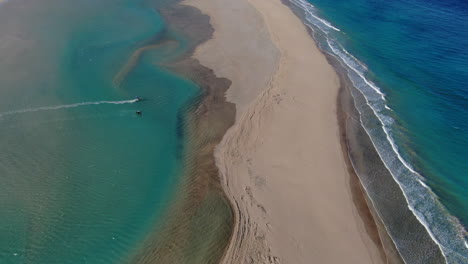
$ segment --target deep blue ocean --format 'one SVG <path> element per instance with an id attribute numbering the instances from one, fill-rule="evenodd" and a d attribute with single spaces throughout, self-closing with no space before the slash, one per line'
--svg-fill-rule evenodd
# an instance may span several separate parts
<path id="1" fill-rule="evenodd" d="M 293 4 L 304 11 L 306 23 L 313 31 L 322 49 L 337 58 L 345 69 L 353 85 L 365 98 L 366 109 L 359 109 L 363 125 L 384 163 L 402 189 L 410 208 L 438 244 L 448 263 L 468 263 L 468 245 L 466 241 L 466 228 L 468 221 L 468 51 L 468 2 L 460 0 L 338 0 L 334 1 L 316 0 L 292 0 Z"/>

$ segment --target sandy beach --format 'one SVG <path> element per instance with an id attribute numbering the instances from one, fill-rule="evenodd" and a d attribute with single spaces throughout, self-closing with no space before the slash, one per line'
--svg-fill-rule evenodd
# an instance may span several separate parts
<path id="1" fill-rule="evenodd" d="M 196 7 L 211 18 L 210 22 L 215 29 L 213 38 L 197 48 L 193 56 L 205 66 L 211 68 L 218 77 L 227 78 L 233 82 L 226 95 L 228 100 L 236 104 L 236 122 L 228 131 L 215 153 L 222 184 L 233 206 L 236 223 L 231 241 L 224 258 L 224 263 L 382 263 L 386 262 L 379 245 L 372 240 L 353 200 L 348 169 L 340 142 L 340 131 L 337 119 L 337 97 L 340 85 L 339 78 L 317 47 L 299 18 L 279 0 L 244 0 L 228 1 L 188 0 L 183 3 Z"/>

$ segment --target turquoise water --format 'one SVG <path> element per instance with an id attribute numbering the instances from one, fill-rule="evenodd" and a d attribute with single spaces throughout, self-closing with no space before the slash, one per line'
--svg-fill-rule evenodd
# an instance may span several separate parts
<path id="1" fill-rule="evenodd" d="M 126 0 L 75 1 L 69 0 L 14 0 L 0 5 L 0 141 L 0 175 L 1 179 L 0 192 L 0 263 L 117 263 L 126 261 L 162 216 L 171 199 L 183 166 L 181 159 L 184 143 L 181 131 L 181 120 L 187 103 L 199 94 L 199 87 L 159 67 L 155 63 L 177 55 L 185 48 L 182 41 L 175 48 L 168 44 L 144 53 L 138 62 L 117 84 L 113 79 L 126 64 L 133 52 L 153 40 L 172 34 L 151 4 L 144 1 Z M 135 95 L 146 99 L 141 102 L 132 101 Z M 136 109 L 142 111 L 142 117 L 135 115 Z"/>
<path id="2" fill-rule="evenodd" d="M 468 85 L 468 52 L 468 6 L 466 1 L 407 0 L 385 1 L 355 0 L 351 1 L 291 0 L 295 5 L 304 11 L 306 22 L 312 29 L 322 49 L 339 60 L 356 90 L 365 100 L 357 103 L 363 125 L 384 163 L 402 189 L 410 208 L 438 245 L 449 263 L 468 263 L 468 246 L 465 228 L 468 224 Z"/>

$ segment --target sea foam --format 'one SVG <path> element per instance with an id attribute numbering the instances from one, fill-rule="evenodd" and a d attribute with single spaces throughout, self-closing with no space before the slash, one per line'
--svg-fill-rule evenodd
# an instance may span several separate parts
<path id="1" fill-rule="evenodd" d="M 318 10 L 311 4 L 303 0 L 290 0 L 291 3 L 304 11 L 305 23 L 314 33 L 314 37 L 324 39 L 324 41 L 317 40 L 320 48 L 337 59 L 345 70 L 354 87 L 365 99 L 365 105 L 359 104 L 352 92 L 361 121 L 362 126 L 370 138 L 378 154 L 386 167 L 402 191 L 408 207 L 418 220 L 424 227 L 432 239 L 439 247 L 447 263 L 467 263 L 468 249 L 464 234 L 466 233 L 463 227 L 455 217 L 451 216 L 428 185 L 424 183 L 424 177 L 419 173 L 402 157 L 397 143 L 392 134 L 392 126 L 395 122 L 393 117 L 388 115 L 388 110 L 392 110 L 387 106 L 385 95 L 377 85 L 366 77 L 368 70 L 366 65 L 348 52 L 338 41 L 332 33 L 342 31 L 318 15 Z M 381 127 L 375 128 L 368 124 L 371 119 L 377 119 Z M 409 263 L 407 257 L 400 251 L 401 247 L 396 240 L 396 246 L 405 262 Z M 390 237 L 395 240 L 393 234 L 389 232 Z M 366 107 L 372 111 L 366 111 Z"/>

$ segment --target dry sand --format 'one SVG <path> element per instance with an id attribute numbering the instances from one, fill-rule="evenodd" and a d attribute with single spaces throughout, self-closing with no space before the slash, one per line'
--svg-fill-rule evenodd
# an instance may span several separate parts
<path id="1" fill-rule="evenodd" d="M 227 133 L 215 152 L 222 182 L 235 211 L 236 223 L 230 245 L 224 257 L 224 263 L 380 263 L 384 262 L 378 246 L 369 238 L 352 197 L 348 169 L 342 152 L 336 110 L 337 95 L 339 90 L 339 80 L 336 74 L 307 32 L 302 22 L 279 0 L 187 0 L 186 4 L 195 6 L 211 17 L 211 23 L 215 30 L 213 39 L 198 47 L 194 55 L 203 65 L 213 69 L 216 75 L 230 79 L 233 83 L 226 98 L 237 105 L 236 123 Z"/>

